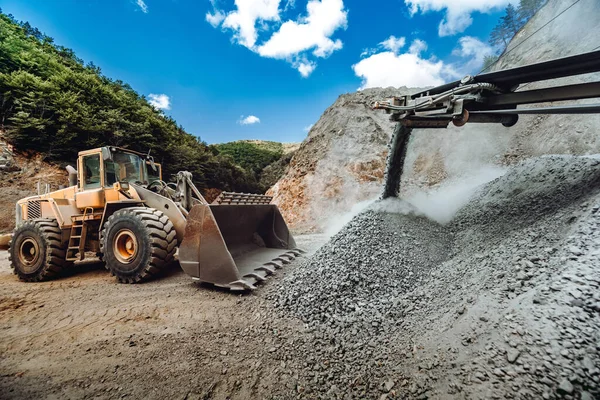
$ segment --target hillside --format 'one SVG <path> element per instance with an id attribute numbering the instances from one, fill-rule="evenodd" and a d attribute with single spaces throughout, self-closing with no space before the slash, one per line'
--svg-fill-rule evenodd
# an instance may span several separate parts
<path id="1" fill-rule="evenodd" d="M 209 146 L 214 153 L 226 157 L 230 157 L 233 162 L 246 170 L 249 174 L 257 187 L 258 192 L 263 193 L 269 189 L 281 177 L 291 158 L 300 145 L 296 143 L 283 143 L 270 141 L 254 140 L 241 140 L 237 141 L 213 145 Z"/>
<path id="2" fill-rule="evenodd" d="M 11 15 L 0 14 L 0 121 L 4 139 L 12 144 L 17 152 L 34 151 L 46 160 L 61 163 L 72 163 L 78 151 L 105 145 L 120 146 L 151 154 L 163 165 L 166 178 L 180 170 L 187 170 L 193 173 L 195 183 L 202 189 L 213 188 L 249 192 L 262 192 L 252 173 L 239 166 L 229 158 L 214 152 L 198 137 L 185 131 L 177 122 L 153 106 L 126 83 L 106 77 L 92 62 L 85 64 L 72 50 L 56 44 L 53 40 L 26 22 L 17 22 Z"/>
<path id="3" fill-rule="evenodd" d="M 313 127 L 290 162 L 285 174 L 269 191 L 288 222 L 297 230 L 326 230 L 329 219 L 347 212 L 356 204 L 377 196 L 382 183 L 387 147 L 393 127 L 385 113 L 374 112 L 369 106 L 375 100 L 418 90 L 405 88 L 397 89 L 370 89 L 340 96 L 333 105 L 328 108 Z"/>
<path id="4" fill-rule="evenodd" d="M 313 127 L 290 163 L 285 175 L 270 191 L 287 219 L 296 229 L 326 231 L 332 226 L 348 220 L 342 216 L 357 210 L 378 197 L 383 176 L 387 146 L 393 127 L 385 113 L 371 110 L 368 106 L 373 100 L 406 93 L 411 89 L 378 88 L 341 95 Z M 600 115 L 529 115 L 521 117 L 519 123 L 511 128 L 487 124 L 468 124 L 461 128 L 414 130 L 410 141 L 402 187 L 405 197 L 422 196 L 433 188 L 445 188 L 456 182 L 472 187 L 495 178 L 506 167 L 528 158 L 548 154 L 565 154 L 582 155 L 600 152 L 600 135 L 596 132 L 600 124 Z M 562 1 L 551 0 L 518 32 L 493 69 L 504 69 L 595 50 L 600 29 L 596 22 L 600 19 L 600 3 L 590 0 L 582 0 L 565 13 L 557 17 L 565 7 Z M 534 33 L 554 17 L 558 18 L 546 26 L 543 32 Z M 527 89 L 546 86 L 549 82 L 530 85 Z M 560 83 L 573 83 L 576 79 L 563 79 Z M 593 76 L 585 76 L 586 80 L 598 79 Z M 520 46 L 520 41 L 534 34 Z"/>

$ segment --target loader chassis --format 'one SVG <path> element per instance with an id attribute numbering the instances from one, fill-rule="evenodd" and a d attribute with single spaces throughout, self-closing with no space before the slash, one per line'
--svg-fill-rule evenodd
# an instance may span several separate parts
<path id="1" fill-rule="evenodd" d="M 167 184 L 162 179 L 161 166 L 140 153 L 114 147 L 105 147 L 79 152 L 76 184 L 61 190 L 20 200 L 16 206 L 16 226 L 9 247 L 11 265 L 20 279 L 27 281 L 40 281 L 55 277 L 63 269 L 91 256 L 99 256 L 119 282 L 134 283 L 146 280 L 156 275 L 175 259 L 175 252 L 182 246 L 180 261 L 184 271 L 195 279 L 234 289 L 244 290 L 254 288 L 254 284 L 299 254 L 294 241 L 276 206 L 270 204 L 267 196 L 225 193 L 215 205 L 209 205 L 192 183 L 191 174 L 187 172 L 177 173 L 177 184 Z M 249 261 L 240 270 L 235 261 L 245 257 Z M 236 199 L 233 205 L 230 201 L 222 204 L 224 198 Z M 75 184 L 74 174 L 69 180 Z"/>

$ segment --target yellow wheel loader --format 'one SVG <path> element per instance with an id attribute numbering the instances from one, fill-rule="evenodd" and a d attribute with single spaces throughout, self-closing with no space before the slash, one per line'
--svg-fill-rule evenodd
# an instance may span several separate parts
<path id="1" fill-rule="evenodd" d="M 188 172 L 178 172 L 176 183 L 165 183 L 162 179 L 161 166 L 145 155 L 130 150 L 114 147 L 103 147 L 79 153 L 77 168 L 67 167 L 70 186 L 57 191 L 20 200 L 16 206 L 16 226 L 9 244 L 9 258 L 15 273 L 24 281 L 41 281 L 55 277 L 62 269 L 88 257 L 99 256 L 119 282 L 135 283 L 150 279 L 177 258 L 183 270 L 195 280 L 234 290 L 251 290 L 275 270 L 301 254 L 277 207 L 271 204 L 269 196 L 224 192 L 210 205 L 192 183 L 192 175 Z"/>

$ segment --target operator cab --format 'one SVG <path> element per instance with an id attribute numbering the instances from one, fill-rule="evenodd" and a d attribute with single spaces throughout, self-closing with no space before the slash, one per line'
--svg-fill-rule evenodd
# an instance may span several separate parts
<path id="1" fill-rule="evenodd" d="M 80 167 L 83 175 L 80 180 L 80 189 L 84 190 L 104 188 L 111 188 L 117 183 L 133 183 L 142 186 L 147 186 L 153 182 L 162 180 L 161 166 L 145 155 L 134 151 L 115 147 L 101 147 L 103 148 L 80 152 Z"/>

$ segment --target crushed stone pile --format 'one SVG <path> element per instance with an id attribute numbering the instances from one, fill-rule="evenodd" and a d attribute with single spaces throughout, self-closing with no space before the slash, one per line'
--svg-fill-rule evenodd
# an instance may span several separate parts
<path id="1" fill-rule="evenodd" d="M 493 182 L 482 187 L 464 207 L 457 213 L 452 224 L 455 230 L 476 225 L 495 235 L 500 231 L 521 228 L 544 217 L 555 213 L 586 195 L 600 184 L 598 173 L 600 157 L 594 156 L 579 157 L 551 155 L 524 161 Z"/>
<path id="2" fill-rule="evenodd" d="M 418 286 L 431 269 L 442 262 L 446 257 L 451 245 L 451 237 L 448 230 L 422 216 L 408 203 L 400 202 L 393 207 L 404 212 L 389 214 L 369 210 L 356 217 L 315 254 L 304 268 L 298 269 L 284 280 L 291 286 L 275 299 L 276 305 L 293 312 L 307 322 L 313 324 L 324 324 L 337 331 L 347 329 L 356 330 L 359 325 L 376 332 L 389 326 L 384 322 L 391 317 L 398 317 L 399 305 L 398 294 L 407 292 Z"/>
<path id="3" fill-rule="evenodd" d="M 528 160 L 510 169 L 506 174 L 483 186 L 445 227 L 418 215 L 417 209 L 397 199 L 395 204 L 379 204 L 355 218 L 312 257 L 282 279 L 283 288 L 271 290 L 267 295 L 282 316 L 301 319 L 317 339 L 297 356 L 315 363 L 298 363 L 300 386 L 323 397 L 410 398 L 596 398 L 600 396 L 600 217 L 600 159 L 592 157 L 552 156 Z"/>

